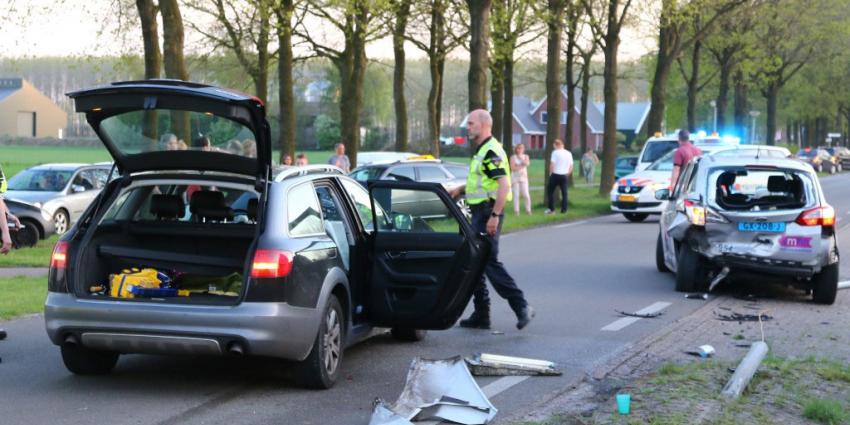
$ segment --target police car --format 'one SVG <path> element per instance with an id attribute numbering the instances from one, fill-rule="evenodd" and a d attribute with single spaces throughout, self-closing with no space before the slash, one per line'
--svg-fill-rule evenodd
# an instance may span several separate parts
<path id="1" fill-rule="evenodd" d="M 650 215 L 660 214 L 664 209 L 666 202 L 655 199 L 655 191 L 669 187 L 673 166 L 674 147 L 655 159 L 651 164 L 641 167 L 639 162 L 636 172 L 620 178 L 615 184 L 610 193 L 611 211 L 623 214 L 626 219 L 632 222 L 640 222 L 644 220 Z M 695 146 L 702 150 L 703 154 L 710 154 L 725 150 L 749 150 L 755 146 L 739 146 L 739 139 L 727 136 L 707 135 L 702 131 L 693 135 L 692 139 Z M 650 138 L 645 144 L 641 154 L 641 162 L 649 151 L 653 156 L 666 142 L 673 141 L 678 145 L 675 133 L 667 136 Z M 656 146 L 647 148 L 651 144 Z"/>

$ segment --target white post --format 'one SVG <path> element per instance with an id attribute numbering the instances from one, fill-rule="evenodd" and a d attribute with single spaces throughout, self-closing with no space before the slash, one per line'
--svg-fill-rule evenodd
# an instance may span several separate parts
<path id="1" fill-rule="evenodd" d="M 759 341 L 753 343 L 747 355 L 742 360 L 736 369 L 734 373 L 722 390 L 721 394 L 734 399 L 738 398 L 744 390 L 757 370 L 761 362 L 768 352 L 768 347 L 766 343 Z"/>

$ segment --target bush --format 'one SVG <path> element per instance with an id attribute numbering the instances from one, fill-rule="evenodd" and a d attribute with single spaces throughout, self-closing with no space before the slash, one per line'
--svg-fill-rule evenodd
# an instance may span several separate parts
<path id="1" fill-rule="evenodd" d="M 336 143 L 339 143 L 341 139 L 340 125 L 336 120 L 326 115 L 319 115 L 314 122 L 314 126 L 320 149 L 325 150 L 332 149 Z"/>

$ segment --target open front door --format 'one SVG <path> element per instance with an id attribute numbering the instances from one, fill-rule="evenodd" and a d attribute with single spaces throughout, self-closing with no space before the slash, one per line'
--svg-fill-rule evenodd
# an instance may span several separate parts
<path id="1" fill-rule="evenodd" d="M 404 327 L 419 329 L 445 329 L 452 326 L 463 312 L 482 273 L 490 247 L 486 240 L 478 237 L 444 189 L 438 184 L 389 181 L 375 181 L 370 186 L 374 214 L 381 210 L 386 213 L 385 219 L 375 218 L 376 227 L 373 242 L 373 259 L 371 284 L 369 288 L 369 308 L 371 321 L 375 326 Z"/>

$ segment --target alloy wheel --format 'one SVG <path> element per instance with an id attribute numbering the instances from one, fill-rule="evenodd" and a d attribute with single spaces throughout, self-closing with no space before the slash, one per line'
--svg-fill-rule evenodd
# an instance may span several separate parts
<path id="1" fill-rule="evenodd" d="M 55 232 L 60 235 L 65 233 L 68 229 L 68 225 L 69 219 L 67 213 L 62 210 L 55 212 L 53 219 L 55 227 Z"/>
<path id="2" fill-rule="evenodd" d="M 340 362 L 341 340 L 341 324 L 336 310 L 332 308 L 328 310 L 326 321 L 326 331 L 323 338 L 324 367 L 329 375 L 334 374 Z"/>

